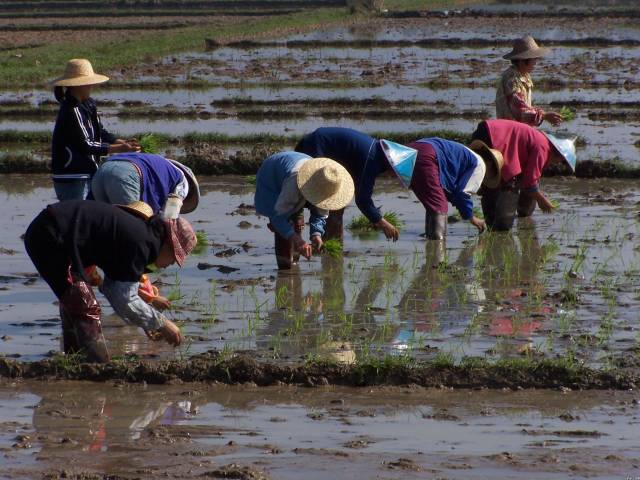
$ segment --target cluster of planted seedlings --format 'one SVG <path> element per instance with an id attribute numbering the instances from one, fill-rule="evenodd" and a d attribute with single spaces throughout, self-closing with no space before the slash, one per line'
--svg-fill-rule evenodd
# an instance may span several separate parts
<path id="1" fill-rule="evenodd" d="M 375 228 L 367 218 L 363 215 L 359 215 L 354 217 L 347 227 L 350 230 L 363 232 L 375 230 Z M 403 226 L 403 222 L 400 218 L 398 213 L 393 211 L 388 211 L 383 214 L 383 218 L 389 222 L 393 226 L 398 229 L 401 229 Z"/>

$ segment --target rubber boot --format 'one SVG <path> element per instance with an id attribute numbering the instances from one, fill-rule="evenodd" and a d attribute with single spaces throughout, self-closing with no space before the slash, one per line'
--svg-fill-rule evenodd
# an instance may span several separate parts
<path id="1" fill-rule="evenodd" d="M 515 218 L 519 200 L 519 190 L 516 188 L 508 188 L 504 188 L 488 190 L 486 194 L 482 196 L 481 203 L 486 225 L 489 230 L 498 231 L 507 231 L 512 228 Z"/>
<path id="2" fill-rule="evenodd" d="M 304 228 L 304 216 L 302 210 L 292 216 L 291 220 L 294 230 L 298 235 L 302 236 Z M 298 264 L 300 257 L 300 253 L 293 249 L 292 245 L 292 264 Z"/>
<path id="3" fill-rule="evenodd" d="M 102 332 L 100 319 L 101 315 L 101 309 L 92 289 L 85 281 L 75 281 L 65 292 L 60 299 L 60 307 L 63 324 L 63 342 L 65 349 L 65 353 L 84 353 L 88 361 L 101 363 L 108 362 L 110 358 Z"/>
<path id="4" fill-rule="evenodd" d="M 447 214 L 434 212 L 426 209 L 425 220 L 425 238 L 433 240 L 442 240 L 446 238 L 447 228 Z"/>
<path id="5" fill-rule="evenodd" d="M 325 229 L 325 233 L 322 240 L 335 239 L 343 243 L 343 220 L 344 208 L 339 210 L 331 211 L 327 219 Z"/>
<path id="6" fill-rule="evenodd" d="M 522 192 L 520 192 L 518 200 L 517 209 L 517 213 L 519 217 L 530 217 L 533 213 L 537 204 L 535 198 Z"/>

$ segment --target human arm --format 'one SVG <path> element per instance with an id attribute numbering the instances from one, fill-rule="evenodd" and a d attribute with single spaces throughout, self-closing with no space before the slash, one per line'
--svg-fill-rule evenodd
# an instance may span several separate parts
<path id="1" fill-rule="evenodd" d="M 138 292 L 139 282 L 115 281 L 105 276 L 102 288 L 102 292 L 107 298 L 115 311 L 125 322 L 136 325 L 143 329 L 147 335 L 152 336 L 153 332 L 159 332 L 171 345 L 180 345 L 182 338 L 179 329 L 160 312 L 148 304 L 139 296 Z"/>
<path id="2" fill-rule="evenodd" d="M 309 206 L 310 212 L 310 218 L 309 222 L 310 226 L 310 240 L 315 250 L 319 252 L 322 247 L 322 236 L 325 232 L 326 222 L 329 213 L 327 210 L 319 209 L 314 206 Z"/>

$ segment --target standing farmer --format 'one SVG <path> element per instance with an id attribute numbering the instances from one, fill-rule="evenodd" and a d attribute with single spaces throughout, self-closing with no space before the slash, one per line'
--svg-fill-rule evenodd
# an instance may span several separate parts
<path id="1" fill-rule="evenodd" d="M 304 136 L 297 145 L 295 150 L 316 157 L 329 157 L 345 167 L 353 179 L 355 187 L 355 201 L 359 209 L 375 227 L 382 230 L 387 238 L 396 241 L 399 236 L 398 230 L 385 219 L 379 209 L 374 204 L 372 197 L 376 177 L 388 171 L 393 164 L 391 158 L 397 149 L 406 149 L 409 154 L 415 156 L 415 151 L 408 152 L 408 148 L 382 140 L 378 140 L 363 133 L 349 128 L 331 127 L 322 127 Z M 334 210 L 330 215 L 327 224 L 327 238 L 335 238 L 342 239 L 343 231 L 343 218 L 344 208 Z M 383 147 L 385 141 L 388 148 Z"/>
<path id="2" fill-rule="evenodd" d="M 312 246 L 318 252 L 322 247 L 322 236 L 325 230 L 326 219 L 329 211 L 343 208 L 353 199 L 354 189 L 353 182 L 345 168 L 329 158 L 314 158 L 299 152 L 286 151 L 271 155 L 265 159 L 257 173 L 256 181 L 255 205 L 257 213 L 269 217 L 269 228 L 274 232 L 277 263 L 279 269 L 290 269 L 300 254 L 309 260 L 312 254 Z M 311 245 L 305 242 L 301 235 L 304 225 L 303 211 L 304 206 L 310 209 L 310 237 Z"/>
<path id="3" fill-rule="evenodd" d="M 554 207 L 541 190 L 539 184 L 542 172 L 547 165 L 565 161 L 574 172 L 577 158 L 573 139 L 562 139 L 522 123 L 509 120 L 487 120 L 480 123 L 472 136 L 471 149 L 483 155 L 493 155 L 493 150 L 501 152 L 504 162 L 501 172 L 501 180 L 497 186 L 481 189 L 481 201 L 487 227 L 494 230 L 511 230 L 516 213 L 520 216 L 531 216 L 537 204 L 543 212 L 551 212 Z"/>
<path id="4" fill-rule="evenodd" d="M 178 327 L 157 310 L 142 300 L 138 294 L 139 280 L 147 265 L 154 264 L 161 269 L 177 262 L 180 267 L 197 242 L 191 224 L 182 218 L 168 221 L 153 215 L 148 205 L 139 202 L 123 207 L 88 201 L 67 201 L 50 205 L 39 214 L 28 227 L 24 240 L 27 252 L 41 276 L 49 285 L 59 301 L 62 324 L 64 352 L 85 352 L 89 361 L 104 362 L 110 359 L 102 334 L 100 318 L 101 310 L 91 287 L 87 282 L 84 271 L 86 266 L 97 265 L 106 273 L 102 290 L 117 314 L 127 322 L 139 325 L 151 339 L 163 338 L 175 347 L 181 343 L 182 337 Z"/>
<path id="5" fill-rule="evenodd" d="M 52 155 L 53 183 L 58 200 L 85 199 L 88 195 L 90 179 L 97 170 L 100 157 L 109 154 L 139 151 L 140 147 L 136 141 L 127 141 L 117 138 L 103 127 L 98 114 L 95 101 L 91 97 L 92 86 L 108 81 L 108 77 L 94 73 L 91 63 L 84 59 L 73 59 L 68 61 L 63 75 L 52 82 L 56 98 L 61 104 L 54 129 L 52 143 Z"/>
<path id="6" fill-rule="evenodd" d="M 492 151 L 493 155 L 489 155 L 485 152 L 477 153 L 459 143 L 439 138 L 424 138 L 408 145 L 418 152 L 411 179 L 410 188 L 426 209 L 425 224 L 425 236 L 430 239 L 442 239 L 446 236 L 447 222 L 448 202 L 452 203 L 458 210 L 463 219 L 467 220 L 481 232 L 485 229 L 485 222 L 473 215 L 473 203 L 470 194 L 478 192 L 480 186 L 495 187 L 500 183 L 500 171 L 503 161 L 500 152 Z"/>
<path id="7" fill-rule="evenodd" d="M 545 120 L 553 125 L 559 125 L 563 120 L 562 116 L 555 112 L 547 112 L 532 105 L 532 95 L 533 83 L 530 75 L 537 63 L 538 59 L 549 53 L 549 49 L 540 47 L 531 36 L 526 36 L 515 41 L 512 51 L 502 57 L 511 61 L 511 66 L 503 72 L 497 86 L 496 99 L 496 118 L 516 120 L 534 126 L 538 126 Z"/>

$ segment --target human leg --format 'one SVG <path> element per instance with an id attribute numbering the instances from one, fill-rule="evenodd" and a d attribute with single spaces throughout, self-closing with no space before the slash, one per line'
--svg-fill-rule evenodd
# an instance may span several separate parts
<path id="1" fill-rule="evenodd" d="M 95 175 L 92 181 L 92 191 L 94 198 L 98 201 L 114 204 L 126 205 L 135 201 L 140 200 L 141 192 L 141 180 L 137 168 L 131 162 L 125 161 L 110 161 L 103 164 Z"/>
<path id="2" fill-rule="evenodd" d="M 82 200 L 86 199 L 89 192 L 89 179 L 78 179 L 76 180 L 70 180 L 66 181 L 56 180 L 53 181 L 54 189 L 56 196 L 59 201 L 76 200 Z"/>

